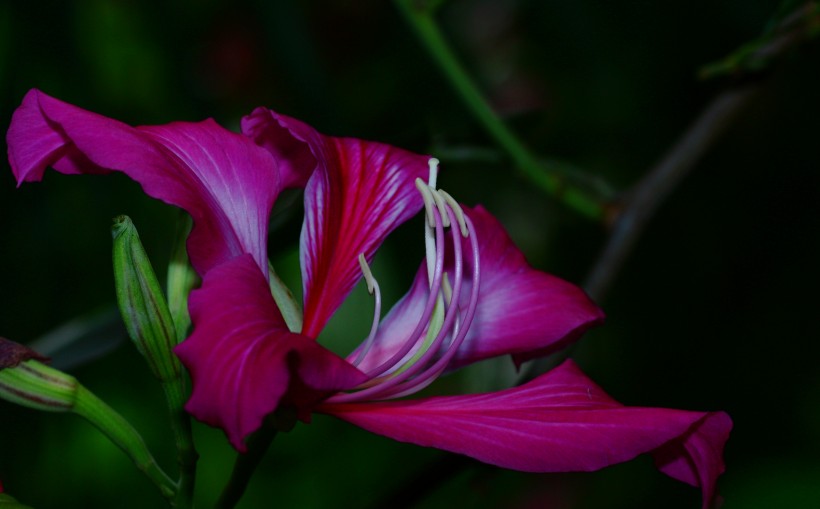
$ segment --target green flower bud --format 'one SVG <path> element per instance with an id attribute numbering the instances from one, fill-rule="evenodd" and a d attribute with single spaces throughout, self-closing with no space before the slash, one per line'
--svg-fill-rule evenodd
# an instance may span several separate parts
<path id="1" fill-rule="evenodd" d="M 39 361 L 47 359 L 25 346 L 0 337 L 0 397 L 16 404 L 43 411 L 64 412 L 72 410 L 75 404 L 78 383 L 75 378 L 45 365 Z"/>
<path id="2" fill-rule="evenodd" d="M 0 397 L 14 403 L 38 410 L 57 412 L 71 412 L 82 417 L 95 426 L 130 457 L 137 467 L 142 471 L 157 485 L 164 496 L 171 498 L 176 489 L 174 484 L 157 465 L 138 432 L 120 415 L 78 382 L 74 377 L 43 364 L 46 358 L 22 345 L 0 337 Z M 7 502 L 0 497 L 0 509 L 4 507 L 2 503 Z M 7 507 L 25 507 L 18 504 Z"/>
<path id="3" fill-rule="evenodd" d="M 147 255 L 141 243 L 136 229 L 129 217 L 123 215 L 115 218 L 112 229 L 113 241 L 113 258 L 116 290 L 119 307 L 129 335 L 142 355 L 147 361 L 152 372 L 160 381 L 165 382 L 179 378 L 181 371 L 180 363 L 172 351 L 177 342 L 175 327 L 167 304 Z"/>

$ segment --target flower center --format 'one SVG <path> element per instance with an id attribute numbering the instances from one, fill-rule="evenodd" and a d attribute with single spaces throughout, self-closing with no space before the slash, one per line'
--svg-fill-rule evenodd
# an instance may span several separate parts
<path id="1" fill-rule="evenodd" d="M 344 402 L 396 398 L 416 392 L 427 386 L 444 372 L 462 344 L 474 317 L 478 299 L 480 272 L 478 242 L 472 222 L 459 205 L 448 193 L 435 188 L 439 160 L 432 158 L 430 162 L 430 176 L 427 183 L 417 178 L 416 186 L 424 201 L 426 218 L 424 230 L 427 276 L 429 291 L 424 309 L 413 330 L 390 357 L 368 370 L 369 380 L 353 392 L 334 395 L 329 401 Z M 374 320 L 369 336 L 363 343 L 353 363 L 358 366 L 372 353 L 379 328 L 381 305 L 380 289 L 363 255 L 359 255 L 359 262 L 369 291 L 375 298 Z M 462 239 L 469 240 L 468 262 L 471 280 L 465 285 L 465 256 Z M 452 263 L 445 269 L 445 254 L 451 254 Z M 452 242 L 447 243 L 445 229 L 449 228 Z"/>

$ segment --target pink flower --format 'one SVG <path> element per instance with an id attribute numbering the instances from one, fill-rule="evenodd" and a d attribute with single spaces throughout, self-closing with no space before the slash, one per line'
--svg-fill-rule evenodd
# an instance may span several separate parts
<path id="1" fill-rule="evenodd" d="M 102 173 L 121 170 L 142 185 L 147 194 L 189 211 L 196 223 L 187 244 L 191 260 L 204 282 L 189 297 L 194 333 L 175 350 L 192 375 L 193 393 L 186 408 L 199 419 L 223 429 L 236 449 L 244 450 L 244 439 L 261 425 L 263 418 L 281 405 L 295 406 L 304 421 L 314 411 L 333 415 L 369 430 L 398 440 L 460 453 L 506 468 L 537 472 L 593 470 L 651 452 L 663 473 L 702 488 L 705 506 L 714 498 L 716 479 L 723 470 L 722 451 L 732 424 L 727 414 L 623 406 L 610 398 L 570 361 L 524 385 L 495 393 L 402 400 L 449 371 L 487 358 L 509 354 L 516 363 L 558 350 L 604 319 L 601 312 L 578 287 L 529 267 L 498 222 L 483 208 L 466 209 L 435 188 L 430 159 L 379 143 L 326 136 L 296 120 L 260 107 L 243 120 L 243 136 L 224 130 L 212 121 L 133 128 L 31 91 L 15 114 L 8 136 L 10 162 L 18 182 L 39 180 L 48 165 L 63 173 Z M 300 331 L 290 331 L 270 292 L 266 246 L 268 215 L 281 188 L 305 186 L 305 219 L 300 242 L 305 318 Z M 388 233 L 424 208 L 426 216 L 425 257 L 410 290 L 379 324 L 380 293 L 367 265 Z M 345 359 L 315 341 L 326 323 L 365 272 L 377 309 L 371 335 Z"/>

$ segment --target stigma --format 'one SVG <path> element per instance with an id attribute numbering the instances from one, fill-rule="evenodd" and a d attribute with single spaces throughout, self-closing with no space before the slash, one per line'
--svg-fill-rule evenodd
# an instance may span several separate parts
<path id="1" fill-rule="evenodd" d="M 424 237 L 428 292 L 424 307 L 413 331 L 399 342 L 400 347 L 381 363 L 367 362 L 368 381 L 350 392 L 334 395 L 328 400 L 335 402 L 351 402 L 390 399 L 412 394 L 426 387 L 445 371 L 463 343 L 475 316 L 480 282 L 479 244 L 472 222 L 455 199 L 443 190 L 436 188 L 438 160 L 432 157 L 429 161 L 429 175 L 427 183 L 417 178 L 415 185 L 424 203 Z M 381 296 L 379 286 L 363 254 L 358 259 L 369 293 L 375 297 L 374 318 L 369 335 L 359 348 L 353 364 L 359 366 L 372 352 L 378 334 L 381 309 Z M 390 330 L 381 332 L 388 335 Z"/>

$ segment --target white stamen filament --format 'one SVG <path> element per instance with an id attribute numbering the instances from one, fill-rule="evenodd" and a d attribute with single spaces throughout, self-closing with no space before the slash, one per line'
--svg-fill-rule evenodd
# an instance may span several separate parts
<path id="1" fill-rule="evenodd" d="M 371 363 L 372 369 L 365 369 L 370 379 L 353 392 L 331 396 L 330 401 L 343 402 L 393 398 L 416 392 L 430 383 L 445 370 L 458 351 L 466 336 L 476 312 L 480 274 L 478 246 L 474 227 L 457 202 L 446 192 L 435 189 L 438 161 L 432 157 L 429 161 L 430 176 L 427 184 L 418 178 L 415 183 L 423 199 L 427 218 L 425 222 L 425 253 L 429 291 L 424 309 L 412 333 L 395 348 L 388 349 L 390 357 L 380 362 Z M 359 365 L 371 351 L 378 330 L 381 301 L 379 287 L 364 256 L 360 254 L 359 262 L 370 293 L 376 296 L 376 309 L 370 334 L 360 348 L 353 365 Z M 470 276 L 471 291 L 466 309 L 461 308 L 463 283 L 468 280 L 464 273 L 463 238 L 470 238 Z M 452 257 L 448 258 L 452 271 L 444 272 L 445 248 L 452 249 Z M 445 243 L 444 228 L 451 228 L 452 242 Z M 452 286 L 450 280 L 451 275 L 455 278 Z M 460 226 L 456 231 L 455 222 Z"/>
<path id="2" fill-rule="evenodd" d="M 374 316 L 370 332 L 367 338 L 363 343 L 357 356 L 353 363 L 354 366 L 358 366 L 368 354 L 373 346 L 378 329 L 381 311 L 381 297 L 379 285 L 372 273 L 363 253 L 359 257 L 360 266 L 368 287 L 368 291 L 371 295 L 375 295 Z"/>

